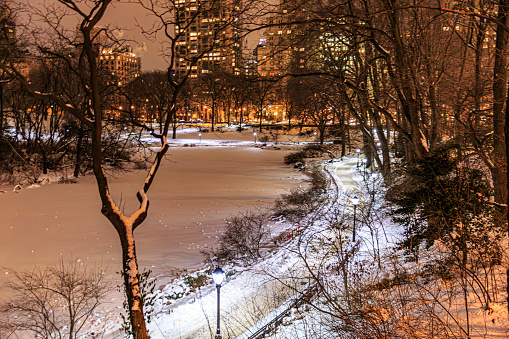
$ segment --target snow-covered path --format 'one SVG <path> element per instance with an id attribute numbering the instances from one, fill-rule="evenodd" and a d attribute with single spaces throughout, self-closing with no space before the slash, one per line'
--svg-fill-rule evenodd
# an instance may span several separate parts
<path id="1" fill-rule="evenodd" d="M 336 159 L 332 162 L 326 164 L 326 168 L 332 176 L 337 186 L 339 191 L 348 192 L 353 190 L 358 191 L 358 185 L 356 181 L 353 176 L 358 174 L 355 172 L 357 160 L 356 158 L 343 158 L 341 159 Z"/>
<path id="2" fill-rule="evenodd" d="M 226 282 L 221 289 L 221 311 L 228 324 L 223 324 L 222 329 L 230 337 L 246 338 L 266 322 L 270 321 L 271 317 L 276 315 L 278 307 L 293 295 L 293 291 L 289 289 L 287 296 L 281 295 L 281 287 L 279 283 L 262 273 L 267 271 L 274 270 L 281 274 L 292 269 L 298 262 L 298 258 L 290 256 L 284 251 L 280 251 L 253 267 L 237 274 L 235 278 Z M 212 285 L 201 288 L 198 298 L 187 299 L 178 302 L 175 308 L 160 306 L 160 312 L 149 326 L 152 338 L 156 339 L 171 338 L 193 339 L 198 338 L 206 338 L 215 333 L 216 311 L 216 294 Z M 331 185 L 332 189 L 338 188 L 342 191 L 358 191 L 358 186 L 355 177 L 355 171 L 356 159 L 346 158 L 337 160 L 326 164 L 327 170 L 331 174 L 336 185 Z M 257 320 L 263 317 L 267 315 L 266 319 L 257 324 Z M 278 304 L 274 299 L 275 292 L 280 300 Z"/>

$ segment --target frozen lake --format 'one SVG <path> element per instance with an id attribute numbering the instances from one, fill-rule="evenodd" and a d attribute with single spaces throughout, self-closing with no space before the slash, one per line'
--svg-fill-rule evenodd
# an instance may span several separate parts
<path id="1" fill-rule="evenodd" d="M 181 147 L 170 148 L 167 159 L 160 168 L 154 183 L 148 194 L 150 199 L 149 217 L 135 232 L 138 258 L 140 268 L 149 268 L 164 281 L 176 270 L 198 268 L 202 261 L 201 250 L 213 247 L 217 236 L 224 225 L 224 219 L 231 215 L 254 207 L 267 208 L 279 195 L 300 184 L 303 176 L 290 167 L 283 165 L 283 158 L 289 151 L 246 147 Z M 120 244 L 115 230 L 100 212 L 100 202 L 94 177 L 85 177 L 76 184 L 47 184 L 37 188 L 24 189 L 16 193 L 9 191 L 0 194 L 0 230 L 0 266 L 16 269 L 31 269 L 36 265 L 41 267 L 57 263 L 60 257 L 69 258 L 91 265 L 101 264 L 108 267 L 111 274 L 120 270 Z M 144 171 L 119 174 L 110 180 L 112 196 L 128 212 L 138 203 L 135 194 L 144 179 Z M 0 282 L 6 278 L 5 269 L 1 269 Z"/>

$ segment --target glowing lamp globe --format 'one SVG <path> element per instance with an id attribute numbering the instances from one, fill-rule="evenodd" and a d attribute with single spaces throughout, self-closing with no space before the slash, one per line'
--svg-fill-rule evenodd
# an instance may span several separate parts
<path id="1" fill-rule="evenodd" d="M 212 272 L 212 276 L 216 286 L 221 286 L 221 285 L 225 278 L 225 272 L 219 267 Z"/>

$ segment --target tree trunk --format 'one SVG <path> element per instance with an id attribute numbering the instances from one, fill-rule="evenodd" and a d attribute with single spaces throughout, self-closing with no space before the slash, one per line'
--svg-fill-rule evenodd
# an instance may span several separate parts
<path id="1" fill-rule="evenodd" d="M 216 105 L 214 99 L 211 106 L 212 113 L 211 111 L 211 132 L 214 132 L 215 124 L 215 115 Z"/>
<path id="2" fill-rule="evenodd" d="M 508 53 L 509 35 L 505 28 L 509 26 L 509 0 L 500 0 L 499 4 L 496 42 L 494 72 L 493 97 L 493 160 L 494 166 L 492 172 L 492 176 L 494 184 L 495 197 L 495 201 L 503 204 L 507 203 L 508 192 L 507 185 L 507 173 L 506 146 L 504 133 L 505 115 L 507 109 L 505 106 L 507 98 L 508 62 Z M 502 212 L 507 214 L 507 208 L 504 208 Z"/>
<path id="3" fill-rule="evenodd" d="M 505 142 L 507 146 L 509 143 L 509 119 L 505 119 L 505 125 L 504 123 L 505 133 Z M 508 311 L 509 309 L 509 267 L 506 271 L 506 275 L 507 283 L 506 289 L 508 297 Z M 508 168 L 509 166 L 509 147 L 506 147 L 506 168 Z M 506 219 L 508 230 L 509 233 L 509 213 L 506 213 Z M 509 104 L 509 97 L 507 98 L 506 107 L 506 117 L 508 113 L 509 114 L 508 110 Z M 506 189 L 509 190 L 509 180 L 506 180 Z M 509 207 L 509 200 L 506 196 L 505 204 Z"/>
<path id="4" fill-rule="evenodd" d="M 4 83 L 2 82 L 0 82 L 0 134 L 3 134 L 3 129 L 4 111 L 4 99 L 3 101 L 4 95 L 4 90 L 3 92 L 4 87 Z"/>
<path id="5" fill-rule="evenodd" d="M 80 122 L 80 127 L 79 127 L 77 144 L 76 149 L 76 161 L 74 171 L 74 176 L 76 179 L 79 175 L 81 166 L 81 154 L 82 150 L 83 134 L 83 127 L 84 127 L 82 122 Z"/>
<path id="6" fill-rule="evenodd" d="M 119 227 L 124 229 L 124 232 L 119 232 L 119 235 L 122 247 L 124 282 L 127 299 L 129 307 L 131 326 L 135 339 L 146 339 L 150 338 L 147 331 L 143 312 L 143 301 L 140 286 L 138 266 L 136 257 L 134 236 L 131 225 L 122 225 Z"/>
<path id="7" fill-rule="evenodd" d="M 398 96 L 410 133 L 410 138 L 411 148 L 407 149 L 407 160 L 411 162 L 414 157 L 421 158 L 427 155 L 429 151 L 426 138 L 421 128 L 419 110 L 417 101 L 414 96 L 413 88 L 412 84 L 411 71 L 401 33 L 401 29 L 398 15 L 394 5 L 394 0 L 385 0 L 383 1 L 388 12 L 388 16 L 391 27 L 390 27 L 393 39 L 394 49 L 395 55 L 394 62 L 396 70 L 393 80 L 397 89 Z"/>

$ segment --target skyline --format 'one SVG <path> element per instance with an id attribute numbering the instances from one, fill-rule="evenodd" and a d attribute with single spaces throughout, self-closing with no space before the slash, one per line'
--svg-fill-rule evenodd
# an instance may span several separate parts
<path id="1" fill-rule="evenodd" d="M 150 28 L 154 22 L 149 13 L 142 9 L 138 2 L 113 2 L 106 11 L 103 19 L 99 22 L 99 26 L 118 28 L 120 31 L 119 37 L 126 39 L 126 44 L 131 45 L 135 54 L 141 58 L 141 71 L 144 72 L 156 70 L 166 70 L 169 65 L 167 61 L 161 54 L 161 45 L 168 41 L 160 34 L 155 41 L 149 40 L 142 32 L 138 24 L 146 28 Z M 57 0 L 21 0 L 20 4 L 28 5 L 37 8 L 47 8 L 53 5 L 64 8 Z M 259 31 L 251 34 L 245 39 L 244 50 L 251 50 L 255 48 L 263 34 Z M 68 15 L 66 25 L 72 27 L 77 25 L 80 20 Z"/>

